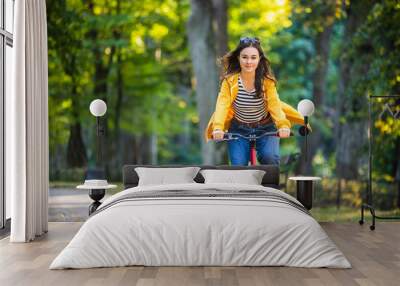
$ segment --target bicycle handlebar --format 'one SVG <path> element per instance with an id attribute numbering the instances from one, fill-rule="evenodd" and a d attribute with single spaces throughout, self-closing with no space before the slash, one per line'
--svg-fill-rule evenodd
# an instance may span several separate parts
<path id="1" fill-rule="evenodd" d="M 250 140 L 256 140 L 263 137 L 268 136 L 270 136 L 279 137 L 279 133 L 278 131 L 275 131 L 271 132 L 266 132 L 259 135 L 251 134 L 247 136 L 241 135 L 243 134 L 226 132 L 224 134 L 224 138 L 219 140 L 213 139 L 212 140 L 217 142 L 224 141 L 237 140 L 240 138 L 242 138 Z M 294 136 L 293 132 L 290 132 L 290 136 Z"/>

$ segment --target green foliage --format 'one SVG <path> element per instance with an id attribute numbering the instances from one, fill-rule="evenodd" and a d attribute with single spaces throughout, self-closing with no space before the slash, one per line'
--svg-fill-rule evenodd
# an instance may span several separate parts
<path id="1" fill-rule="evenodd" d="M 105 119 L 110 142 L 117 141 L 112 136 L 119 130 L 121 134 L 130 138 L 157 135 L 158 163 L 195 163 L 200 161 L 199 121 L 194 93 L 192 88 L 193 76 L 188 45 L 186 26 L 190 11 L 190 0 L 145 0 L 141 1 L 103 0 L 47 0 L 49 63 L 49 97 L 50 157 L 55 160 L 64 155 L 69 136 L 69 127 L 77 121 L 82 125 L 84 141 L 91 163 L 94 159 L 95 120 L 88 111 L 89 104 L 95 97 L 107 100 L 108 110 Z M 368 69 L 355 78 L 346 92 L 346 100 L 365 103 L 368 95 L 400 94 L 400 5 L 394 0 L 374 2 L 373 7 L 349 43 L 343 41 L 349 5 L 355 1 L 297 1 L 227 0 L 229 6 L 228 15 L 229 48 L 233 49 L 241 36 L 256 36 L 260 38 L 264 49 L 278 80 L 278 91 L 282 100 L 296 107 L 299 100 L 306 98 L 312 99 L 313 89 L 313 75 L 317 64 L 315 44 L 316 35 L 333 23 L 324 102 L 311 119 L 312 125 L 318 127 L 322 135 L 321 148 L 313 162 L 315 174 L 328 178 L 328 183 L 322 183 L 327 191 L 318 193 L 322 203 L 335 204 L 337 191 L 335 177 L 335 117 L 341 77 L 339 64 L 341 59 L 347 59 L 355 70 L 368 63 Z M 388 206 L 384 205 L 385 196 L 393 196 L 396 162 L 394 157 L 400 134 L 400 122 L 383 115 L 374 125 L 374 180 L 379 181 L 377 201 L 382 208 L 392 207 L 394 198 Z M 358 184 L 348 183 L 342 196 L 344 205 L 355 207 L 359 205 L 363 181 Z M 353 120 L 366 120 L 367 111 L 364 104 L 360 109 L 344 114 L 338 120 L 344 123 Z M 299 152 L 302 140 L 281 140 L 281 155 Z M 380 112 L 376 101 L 373 113 L 377 119 Z M 185 150 L 180 144 L 188 139 L 190 143 Z M 95 92 L 101 84 L 105 84 L 105 90 Z M 122 94 L 121 103 L 117 94 Z M 64 162 L 58 166 L 64 168 Z M 362 172 L 368 172 L 364 166 Z M 99 71 L 104 71 L 100 78 Z"/>
<path id="2" fill-rule="evenodd" d="M 84 179 L 85 169 L 83 168 L 69 168 L 67 169 L 66 169 L 56 175 L 57 179 L 57 180 L 62 181 L 83 182 L 81 181 Z"/>
<path id="3" fill-rule="evenodd" d="M 106 119 L 109 134 L 113 134 L 116 122 L 113 118 L 120 117 L 120 126 L 122 131 L 132 135 L 155 134 L 170 139 L 176 134 L 182 131 L 182 124 L 184 120 L 198 121 L 195 111 L 194 101 L 191 97 L 184 99 L 176 92 L 178 84 L 190 85 L 190 69 L 185 26 L 189 6 L 187 1 L 93 1 L 92 8 L 88 1 L 66 0 L 48 2 L 49 72 L 49 88 L 50 98 L 49 103 L 51 156 L 55 155 L 55 146 L 66 145 L 69 136 L 68 127 L 77 120 L 83 125 L 86 144 L 92 149 L 95 135 L 91 130 L 95 121 L 88 112 L 89 101 L 99 97 L 107 100 L 108 109 Z M 92 82 L 99 65 L 109 69 L 106 78 L 107 94 L 94 94 L 95 85 L 101 82 Z M 122 91 L 123 95 L 122 109 L 117 111 L 117 70 L 121 70 L 123 81 Z M 101 57 L 95 58 L 94 51 L 98 51 Z M 119 63 L 116 54 L 117 49 L 120 55 Z M 163 148 L 169 148 L 170 142 Z M 161 137 L 158 142 L 163 142 Z"/>
<path id="4" fill-rule="evenodd" d="M 252 36 L 256 36 L 260 38 L 266 51 L 270 50 L 269 42 L 275 35 L 279 31 L 292 25 L 292 21 L 290 19 L 291 9 L 291 5 L 289 1 L 273 1 L 251 0 L 237 1 L 239 0 L 230 0 L 228 2 L 230 7 L 229 12 L 229 19 L 228 26 L 229 34 L 231 39 L 229 45 L 232 49 L 237 43 L 239 38 L 244 35 Z"/>
<path id="5" fill-rule="evenodd" d="M 49 96 L 49 116 L 52 120 L 49 121 L 49 130 L 52 130 L 49 134 L 49 150 L 52 155 L 56 151 L 56 147 L 65 143 L 68 139 L 69 133 L 66 128 L 69 122 L 67 114 L 68 110 L 70 107 L 71 103 L 68 99 L 60 102 L 54 103 L 54 98 Z"/>
<path id="6" fill-rule="evenodd" d="M 383 1 L 375 4 L 361 27 L 352 41 L 352 46 L 347 56 L 357 58 L 357 62 L 368 62 L 369 66 L 368 70 L 354 83 L 352 92 L 359 94 L 375 95 L 382 96 L 400 94 L 400 55 L 399 51 L 400 47 L 400 6 L 397 1 Z M 389 103 L 394 114 L 400 110 L 400 106 L 399 101 L 383 99 L 371 99 L 372 104 L 373 136 L 373 153 L 374 157 L 373 174 L 373 178 L 378 181 L 395 182 L 396 163 L 399 159 L 396 154 L 396 144 L 399 145 L 400 129 L 400 120 L 394 118 L 387 113 L 383 113 L 384 106 Z M 366 110 L 364 110 L 361 116 L 366 117 Z"/>
<path id="7" fill-rule="evenodd" d="M 389 92 L 394 88 L 400 86 L 400 68 L 399 64 L 400 60 L 400 55 L 398 51 L 400 48 L 400 8 L 398 1 L 384 1 L 375 4 L 371 12 L 368 16 L 366 21 L 360 29 L 354 39 L 354 46 L 352 50 L 353 54 L 364 50 L 365 57 L 362 59 L 370 62 L 370 68 L 362 80 L 362 84 L 366 85 L 372 94 L 380 94 Z"/>

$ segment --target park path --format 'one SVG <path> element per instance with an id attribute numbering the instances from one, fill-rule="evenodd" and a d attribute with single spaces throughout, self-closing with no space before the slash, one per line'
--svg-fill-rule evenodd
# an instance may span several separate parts
<path id="1" fill-rule="evenodd" d="M 49 222 L 80 222 L 85 221 L 88 217 L 88 208 L 92 201 L 88 195 L 88 190 L 80 190 L 73 188 L 49 188 Z M 110 195 L 106 194 L 102 201 Z"/>

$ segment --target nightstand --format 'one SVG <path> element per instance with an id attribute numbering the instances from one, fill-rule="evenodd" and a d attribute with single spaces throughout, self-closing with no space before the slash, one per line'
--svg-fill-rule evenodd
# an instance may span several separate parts
<path id="1" fill-rule="evenodd" d="M 297 176 L 295 177 L 289 177 L 289 181 L 290 180 L 296 181 L 297 185 L 297 200 L 303 204 L 305 208 L 309 210 L 312 208 L 313 196 L 313 182 L 321 180 L 321 178 L 319 177 L 307 176 Z"/>
<path id="2" fill-rule="evenodd" d="M 81 189 L 88 189 L 89 191 L 89 197 L 94 201 L 89 207 L 89 215 L 91 215 L 101 204 L 100 200 L 103 198 L 107 189 L 112 189 L 118 187 L 115 185 L 109 184 L 108 185 L 107 180 L 85 180 L 84 184 L 82 185 L 77 186 L 76 188 Z"/>

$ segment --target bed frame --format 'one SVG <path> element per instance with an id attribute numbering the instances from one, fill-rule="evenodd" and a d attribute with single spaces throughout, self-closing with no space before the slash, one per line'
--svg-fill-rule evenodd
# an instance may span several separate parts
<path id="1" fill-rule="evenodd" d="M 209 169 L 232 170 L 245 170 L 254 169 L 267 171 L 262 180 L 262 185 L 268 187 L 279 189 L 279 167 L 275 165 L 267 165 L 245 166 L 237 166 L 223 165 L 219 166 L 201 165 L 160 165 L 123 165 L 123 179 L 124 189 L 135 187 L 138 185 L 139 178 L 135 170 L 136 167 L 161 168 L 160 167 L 166 168 L 187 167 L 191 167 L 196 166 L 202 169 Z M 193 179 L 198 183 L 204 183 L 204 179 L 200 173 Z"/>

